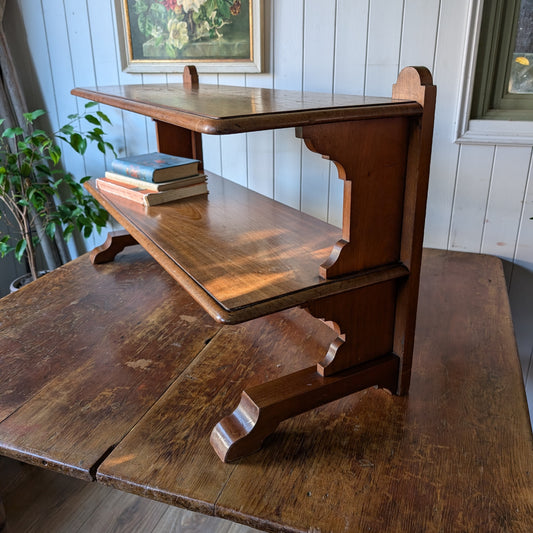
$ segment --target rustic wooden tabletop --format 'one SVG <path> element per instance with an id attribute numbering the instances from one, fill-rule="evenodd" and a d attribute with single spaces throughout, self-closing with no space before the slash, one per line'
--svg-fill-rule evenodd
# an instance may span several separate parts
<path id="1" fill-rule="evenodd" d="M 159 500 L 270 531 L 533 531 L 533 452 L 531 431 L 501 265 L 494 257 L 429 250 L 424 253 L 414 361 L 409 396 L 399 397 L 371 388 L 283 422 L 259 453 L 232 464 L 223 464 L 209 445 L 209 433 L 228 407 L 237 405 L 243 387 L 288 373 L 314 362 L 336 334 L 303 310 L 293 309 L 233 326 L 218 326 L 146 253 L 135 247 L 119 255 L 113 263 L 92 266 L 85 255 L 0 302 L 0 454 Z"/>

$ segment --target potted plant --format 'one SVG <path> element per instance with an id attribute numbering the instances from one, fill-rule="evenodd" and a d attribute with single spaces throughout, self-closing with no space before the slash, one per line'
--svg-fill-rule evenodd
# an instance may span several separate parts
<path id="1" fill-rule="evenodd" d="M 0 257 L 13 252 L 18 261 L 26 261 L 32 280 L 38 277 L 36 248 L 45 236 L 51 239 L 68 239 L 76 229 L 85 237 L 89 237 L 95 227 L 99 232 L 107 223 L 108 214 L 92 197 L 86 194 L 81 184 L 90 177 L 85 177 L 78 181 L 61 167 L 61 150 L 55 139 L 62 139 L 79 154 L 84 154 L 89 143 L 94 142 L 102 153 L 109 151 L 115 154 L 113 146 L 104 139 L 103 122 L 110 123 L 109 118 L 100 111 L 93 112 L 89 109 L 97 103 L 89 102 L 82 113 L 68 116 L 69 122 L 52 135 L 34 126 L 35 121 L 46 113 L 42 109 L 24 114 L 25 124 L 21 127 L 5 128 L 0 137 L 0 216 L 9 223 L 7 234 L 0 234 Z M 82 131 L 81 125 L 89 124 L 89 131 Z M 5 119 L 0 119 L 1 126 Z"/>

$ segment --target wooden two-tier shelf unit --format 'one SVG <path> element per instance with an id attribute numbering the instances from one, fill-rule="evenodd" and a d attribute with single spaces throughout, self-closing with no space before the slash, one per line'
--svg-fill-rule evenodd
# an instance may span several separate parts
<path id="1" fill-rule="evenodd" d="M 426 68 L 408 67 L 401 72 L 389 99 L 240 87 L 200 85 L 194 66 L 185 70 L 183 85 L 136 85 L 73 90 L 72 94 L 154 118 L 159 151 L 202 160 L 201 134 L 227 134 L 293 127 L 309 149 L 334 162 L 344 185 L 343 221 L 341 230 L 208 172 L 209 194 L 148 208 L 99 190 L 91 180 L 86 186 L 90 192 L 127 231 L 113 235 L 91 255 L 95 263 L 110 261 L 125 245 L 140 243 L 215 320 L 232 325 L 299 305 L 331 325 L 339 335 L 318 364 L 244 390 L 239 406 L 220 406 L 221 414 L 235 410 L 216 425 L 211 436 L 212 446 L 223 461 L 232 461 L 257 450 L 282 420 L 371 386 L 385 387 L 396 394 L 405 394 L 409 389 L 436 90 Z"/>

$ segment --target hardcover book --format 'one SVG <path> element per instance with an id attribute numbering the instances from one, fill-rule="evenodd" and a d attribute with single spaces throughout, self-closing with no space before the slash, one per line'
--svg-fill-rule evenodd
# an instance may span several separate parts
<path id="1" fill-rule="evenodd" d="M 192 176 L 198 173 L 199 161 L 183 157 L 174 156 L 157 152 L 143 154 L 116 159 L 110 164 L 113 172 L 145 181 L 158 183 Z"/>
<path id="2" fill-rule="evenodd" d="M 139 179 L 108 171 L 105 172 L 105 177 L 118 183 L 127 184 L 146 189 L 156 192 L 179 188 L 199 183 L 202 183 L 206 181 L 206 174 L 199 174 L 184 178 L 168 181 L 156 183 Z"/>
<path id="3" fill-rule="evenodd" d="M 204 182 L 159 192 L 155 192 L 151 190 L 123 183 L 116 182 L 108 178 L 96 178 L 96 184 L 98 189 L 147 206 L 154 206 L 181 199 L 208 193 L 207 184 Z"/>

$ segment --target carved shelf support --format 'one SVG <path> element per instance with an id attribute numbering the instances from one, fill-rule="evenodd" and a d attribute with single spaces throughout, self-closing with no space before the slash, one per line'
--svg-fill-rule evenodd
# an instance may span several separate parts
<path id="1" fill-rule="evenodd" d="M 307 147 L 335 163 L 340 178 L 344 180 L 342 239 L 335 244 L 329 258 L 320 267 L 320 275 L 327 280 L 357 271 L 398 261 L 400 253 L 400 241 L 402 226 L 404 183 L 407 145 L 409 134 L 409 119 L 405 117 L 391 117 L 371 120 L 361 120 L 305 126 L 297 129 L 297 136 L 302 137 Z"/>
<path id="2" fill-rule="evenodd" d="M 159 152 L 167 154 L 195 159 L 200 161 L 199 169 L 203 170 L 203 157 L 202 138 L 200 133 L 172 124 L 159 120 L 154 120 L 156 127 L 157 148 Z M 184 67 L 183 76 L 183 87 L 191 93 L 198 92 L 199 88 L 199 78 L 197 70 L 194 66 L 189 65 Z"/>
<path id="3" fill-rule="evenodd" d="M 393 89 L 393 98 L 413 100 L 421 104 L 424 112 L 418 121 L 403 117 L 388 117 L 304 126 L 296 129 L 296 135 L 303 139 L 308 148 L 336 164 L 340 179 L 344 180 L 342 238 L 334 246 L 328 259 L 320 267 L 319 273 L 326 280 L 367 268 L 389 263 L 410 257 L 411 247 L 401 249 L 406 243 L 404 227 L 404 212 L 412 213 L 408 208 L 404 210 L 404 200 L 411 201 L 415 196 L 422 205 L 415 215 L 425 208 L 425 194 L 409 190 L 412 181 L 422 176 L 421 187 L 427 186 L 436 90 L 429 71 L 422 67 L 408 67 L 402 70 Z M 409 226 L 423 229 L 423 221 L 410 219 Z"/>
<path id="4" fill-rule="evenodd" d="M 384 265 L 404 264 L 409 273 L 404 279 L 386 281 L 308 302 L 305 307 L 315 317 L 325 320 L 339 335 L 318 365 L 244 391 L 236 410 L 218 423 L 211 434 L 211 444 L 223 462 L 230 462 L 257 451 L 281 421 L 356 391 L 375 385 L 384 387 L 397 394 L 406 394 L 409 384 L 416 313 L 436 90 L 427 68 L 409 67 L 402 71 L 393 89 L 393 98 L 415 100 L 424 111 L 418 117 L 382 116 L 366 119 L 317 124 L 297 128 L 296 135 L 303 139 L 309 149 L 334 162 L 344 183 L 342 237 L 334 246 L 328 259 L 320 267 L 319 273 L 325 280 Z"/>
<path id="5" fill-rule="evenodd" d="M 396 280 L 377 284 L 313 301 L 306 306 L 307 310 L 315 317 L 334 324 L 339 336 L 331 345 L 328 352 L 322 361 L 317 364 L 317 372 L 323 376 L 329 376 L 385 354 L 393 351 L 395 316 Z"/>
<path id="6" fill-rule="evenodd" d="M 124 230 L 109 232 L 105 242 L 101 245 L 93 249 L 90 255 L 90 260 L 92 264 L 100 264 L 113 261 L 117 254 L 121 252 L 125 247 L 138 244 L 137 240 L 131 236 L 128 232 Z"/>
<path id="7" fill-rule="evenodd" d="M 399 361 L 396 356 L 389 354 L 327 378 L 318 374 L 315 367 L 310 367 L 300 371 L 249 389 L 242 393 L 240 403 L 233 413 L 221 420 L 215 427 L 211 435 L 210 442 L 220 459 L 225 462 L 231 462 L 251 454 L 260 449 L 266 437 L 270 435 L 282 421 L 327 403 L 372 386 L 376 386 L 393 391 L 396 387 Z"/>

